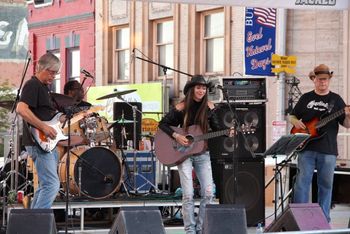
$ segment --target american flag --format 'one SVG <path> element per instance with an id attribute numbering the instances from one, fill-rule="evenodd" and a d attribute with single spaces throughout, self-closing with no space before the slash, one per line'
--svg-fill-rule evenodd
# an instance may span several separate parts
<path id="1" fill-rule="evenodd" d="M 257 18 L 257 22 L 260 24 L 271 27 L 276 27 L 276 8 L 254 8 L 254 16 L 255 14 Z"/>

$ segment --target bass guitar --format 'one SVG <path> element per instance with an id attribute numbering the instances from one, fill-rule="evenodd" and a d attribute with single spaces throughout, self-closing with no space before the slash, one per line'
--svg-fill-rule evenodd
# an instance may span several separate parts
<path id="1" fill-rule="evenodd" d="M 310 135 L 310 139 L 309 137 L 300 147 L 298 147 L 297 151 L 300 151 L 304 149 L 310 141 L 316 140 L 321 138 L 328 133 L 326 131 L 322 132 L 321 131 L 320 129 L 325 126 L 331 121 L 335 119 L 345 113 L 345 109 L 341 109 L 323 118 L 320 118 L 316 117 L 309 121 L 304 123 L 306 127 L 305 129 L 298 129 L 294 127 L 291 130 L 291 134 L 301 133 L 305 133 Z"/>
<path id="2" fill-rule="evenodd" d="M 206 150 L 207 146 L 205 140 L 212 138 L 218 137 L 224 135 L 229 135 L 230 129 L 221 130 L 204 134 L 201 129 L 198 125 L 193 125 L 189 127 L 187 133 L 181 128 L 171 127 L 175 132 L 185 136 L 189 141 L 189 146 L 184 146 L 180 144 L 175 140 L 160 129 L 159 128 L 154 137 L 155 149 L 155 153 L 158 159 L 161 163 L 165 165 L 170 166 L 178 165 L 192 155 L 200 153 Z"/>

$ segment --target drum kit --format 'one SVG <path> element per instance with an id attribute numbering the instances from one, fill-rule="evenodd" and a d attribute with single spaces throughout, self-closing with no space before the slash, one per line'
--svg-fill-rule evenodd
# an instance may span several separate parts
<path id="1" fill-rule="evenodd" d="M 70 125 L 63 123 L 61 128 L 64 135 L 70 135 L 70 141 L 66 140 L 58 142 L 57 147 L 59 155 L 58 175 L 64 192 L 68 189 L 69 196 L 80 198 L 85 197 L 98 200 L 107 198 L 118 192 L 122 184 L 126 193 L 128 194 L 128 187 L 132 188 L 127 178 L 131 178 L 128 174 L 128 168 L 126 165 L 126 157 L 122 149 L 118 149 L 114 140 L 111 129 L 118 124 L 135 123 L 134 121 L 122 118 L 112 123 L 108 123 L 107 119 L 99 115 L 97 112 L 105 108 L 98 106 L 86 106 L 80 107 L 73 98 L 60 94 L 53 94 L 55 103 L 66 110 L 69 109 L 74 112 L 70 120 Z M 18 172 L 21 178 L 32 179 L 34 184 L 33 188 L 36 189 L 37 181 L 37 177 L 35 168 L 32 164 L 32 160 L 26 157 L 27 170 Z M 137 90 L 127 90 L 106 95 L 98 98 L 100 100 L 115 97 L 119 97 Z M 13 103 L 4 102 L 0 102 L 0 106 L 10 110 Z M 69 157 L 69 178 L 67 183 L 67 181 L 67 157 Z M 33 175 L 28 176 L 29 172 Z M 22 187 L 18 186 L 20 191 Z"/>

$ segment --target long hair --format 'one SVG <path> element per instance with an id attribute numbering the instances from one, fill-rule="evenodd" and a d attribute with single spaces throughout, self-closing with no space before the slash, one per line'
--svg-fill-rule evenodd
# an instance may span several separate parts
<path id="1" fill-rule="evenodd" d="M 194 124 L 199 125 L 203 133 L 209 132 L 208 131 L 208 116 L 207 112 L 208 94 L 208 89 L 206 92 L 201 101 L 201 104 L 197 112 L 198 113 L 193 113 L 193 109 L 192 111 L 191 109 L 194 104 L 194 92 L 195 86 L 192 86 L 185 97 L 183 101 L 185 105 L 184 112 L 185 113 L 184 118 L 184 122 L 183 127 L 185 131 L 187 131 L 190 124 L 190 121 L 194 114 Z"/>

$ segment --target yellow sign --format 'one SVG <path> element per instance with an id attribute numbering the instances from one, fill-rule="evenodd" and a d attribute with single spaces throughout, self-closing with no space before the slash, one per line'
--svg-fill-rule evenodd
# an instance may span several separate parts
<path id="1" fill-rule="evenodd" d="M 149 118 L 143 118 L 142 121 L 142 132 L 145 133 L 153 134 L 154 135 L 158 129 L 158 122 L 156 120 Z"/>
<path id="2" fill-rule="evenodd" d="M 275 54 L 273 54 L 271 58 L 271 64 L 275 66 L 275 68 L 272 68 L 272 72 L 276 73 L 285 72 L 290 74 L 294 74 L 295 72 L 294 67 L 295 69 L 296 63 L 296 56 L 282 56 Z"/>

